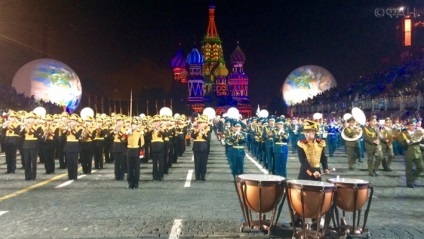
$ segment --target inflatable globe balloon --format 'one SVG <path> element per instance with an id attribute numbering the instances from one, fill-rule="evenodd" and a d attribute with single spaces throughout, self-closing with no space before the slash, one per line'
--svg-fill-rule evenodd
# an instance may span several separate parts
<path id="1" fill-rule="evenodd" d="M 294 105 L 313 97 L 320 93 L 328 90 L 332 88 L 337 86 L 336 81 L 330 72 L 323 68 L 319 66 L 311 65 L 307 65 L 298 68 L 291 72 L 287 77 L 282 87 L 282 94 L 285 101 L 287 105 Z"/>
<path id="2" fill-rule="evenodd" d="M 75 111 L 80 102 L 82 92 L 82 88 L 80 80 L 76 73 L 67 65 L 59 61 L 51 59 L 39 59 L 30 62 L 21 67 L 16 73 L 12 82 L 12 87 L 14 87 L 18 93 L 22 93 L 28 97 L 34 96 L 35 100 L 42 100 L 46 102 L 50 101 L 51 102 L 67 108 L 71 112 Z"/>

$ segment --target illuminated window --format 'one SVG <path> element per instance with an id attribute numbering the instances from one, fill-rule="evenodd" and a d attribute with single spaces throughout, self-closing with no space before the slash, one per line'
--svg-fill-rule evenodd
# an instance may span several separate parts
<path id="1" fill-rule="evenodd" d="M 411 35 L 412 31 L 411 24 L 411 19 L 407 18 L 404 21 L 404 46 L 411 46 Z"/>

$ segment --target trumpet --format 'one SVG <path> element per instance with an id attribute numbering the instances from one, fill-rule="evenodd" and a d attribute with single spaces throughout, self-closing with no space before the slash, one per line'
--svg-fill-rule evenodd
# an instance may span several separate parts
<path id="1" fill-rule="evenodd" d="M 49 124 L 47 125 L 47 129 L 44 133 L 44 136 L 43 137 L 45 141 L 47 140 L 49 136 L 53 135 L 53 133 L 51 129 L 51 125 Z"/>

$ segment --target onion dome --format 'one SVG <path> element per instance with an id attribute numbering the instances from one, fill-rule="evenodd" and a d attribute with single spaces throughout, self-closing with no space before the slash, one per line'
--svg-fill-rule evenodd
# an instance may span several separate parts
<path id="1" fill-rule="evenodd" d="M 171 59 L 171 68 L 175 69 L 176 68 L 184 68 L 186 63 L 186 61 L 183 53 L 181 48 L 180 48 L 176 55 Z"/>
<path id="2" fill-rule="evenodd" d="M 203 64 L 204 60 L 204 59 L 203 55 L 199 52 L 197 48 L 193 48 L 193 49 L 189 54 L 186 61 L 189 65 L 198 64 Z"/>
<path id="3" fill-rule="evenodd" d="M 225 64 L 224 64 L 220 61 L 216 68 L 213 71 L 213 75 L 217 77 L 224 76 L 224 77 L 228 75 L 229 73 L 228 69 L 226 68 Z"/>
<path id="4" fill-rule="evenodd" d="M 231 55 L 230 59 L 232 64 L 237 63 L 241 63 L 243 64 L 245 62 L 246 58 L 244 53 L 241 49 L 237 43 L 237 47 L 236 48 Z"/>

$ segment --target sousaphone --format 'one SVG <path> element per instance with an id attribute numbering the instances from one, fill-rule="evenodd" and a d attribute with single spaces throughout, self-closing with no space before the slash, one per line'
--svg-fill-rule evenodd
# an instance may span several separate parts
<path id="1" fill-rule="evenodd" d="M 353 138 L 350 138 L 346 136 L 344 131 L 345 131 L 346 127 L 341 133 L 341 137 L 346 141 L 355 141 L 361 138 L 363 133 L 362 127 L 361 126 L 364 126 L 366 123 L 366 117 L 364 113 L 361 109 L 357 107 L 353 107 L 351 112 L 351 115 L 360 126 L 357 126 L 356 125 L 354 130 L 357 132 Z M 348 119 L 349 113 L 346 113 L 343 118 L 347 121 L 350 117 Z"/>

